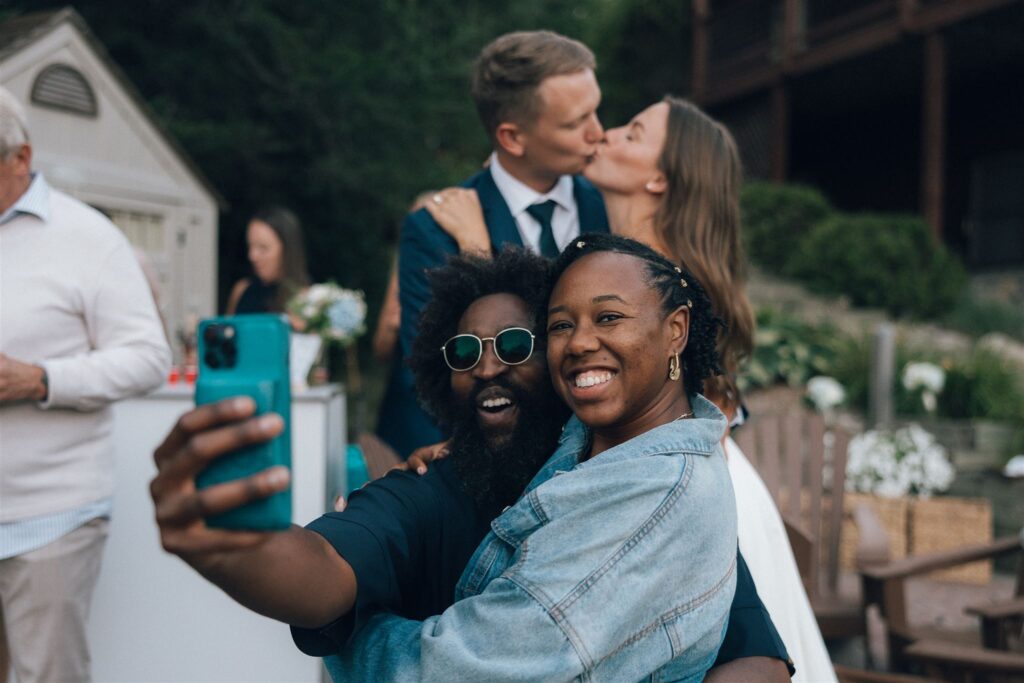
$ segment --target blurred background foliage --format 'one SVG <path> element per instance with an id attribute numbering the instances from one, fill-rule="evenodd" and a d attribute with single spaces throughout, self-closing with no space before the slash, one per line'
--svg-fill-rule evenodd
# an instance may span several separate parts
<path id="1" fill-rule="evenodd" d="M 751 261 L 768 273 L 795 279 L 814 293 L 842 296 L 856 307 L 878 308 L 897 318 L 931 321 L 976 337 L 996 331 L 1024 341 L 1024 311 L 1009 304 L 974 296 L 967 286 L 968 276 L 959 258 L 945 246 L 934 241 L 922 217 L 906 214 L 845 212 L 837 210 L 819 190 L 804 185 L 747 182 L 741 194 L 744 245 Z"/>
<path id="2" fill-rule="evenodd" d="M 410 202 L 419 192 L 456 183 L 478 169 L 490 149 L 467 92 L 470 66 L 483 44 L 510 30 L 548 28 L 581 39 L 596 52 L 604 99 L 599 113 L 607 126 L 619 125 L 666 93 L 687 94 L 690 75 L 690 3 L 655 0 L 526 0 L 503 4 L 472 0 L 351 0 L 343 3 L 302 0 L 143 0 L 128 4 L 114 0 L 77 0 L 73 5 L 151 107 L 156 117 L 179 141 L 227 201 L 220 218 L 219 271 L 221 307 L 231 284 L 249 272 L 244 246 L 244 227 L 253 210 L 268 203 L 285 204 L 301 217 L 306 232 L 312 277 L 366 291 L 373 330 L 397 238 L 398 225 Z M 751 260 L 769 273 L 795 278 L 812 290 L 845 296 L 852 304 L 874 306 L 901 317 L 931 319 L 977 336 L 996 330 L 1024 340 L 1024 313 L 999 303 L 975 300 L 963 286 L 964 270 L 948 250 L 931 242 L 919 218 L 892 214 L 861 215 L 841 212 L 815 187 L 750 182 L 743 191 L 744 238 Z M 869 357 L 868 342 L 767 309 L 759 314 L 758 348 L 743 381 L 749 390 L 781 383 L 798 387 L 814 374 L 833 374 L 848 388 L 848 406 L 866 406 Z M 1019 393 L 1004 368 L 981 356 L 947 365 L 951 385 L 960 388 L 940 400 L 940 412 L 955 418 L 995 412 L 1021 421 Z M 0 18 L 64 7 L 68 0 L 8 0 L 0 5 Z M 360 341 L 366 358 L 369 335 Z M 385 370 L 367 363 L 371 375 Z M 901 350 L 901 363 L 913 355 Z"/>
<path id="3" fill-rule="evenodd" d="M 548 28 L 586 41 L 596 52 L 606 100 L 601 112 L 609 124 L 616 125 L 668 92 L 683 92 L 687 80 L 689 3 L 665 3 L 652 0 L 521 0 L 515 3 L 433 0 L 355 0 L 344 2 L 301 0 L 148 0 L 127 4 L 114 0 L 77 0 L 72 4 L 163 122 L 229 203 L 220 220 L 220 307 L 232 283 L 249 272 L 244 249 L 244 228 L 251 213 L 263 204 L 281 203 L 295 210 L 304 224 L 313 280 L 330 280 L 366 291 L 371 329 L 377 316 L 400 221 L 412 199 L 423 190 L 455 184 L 479 168 L 490 148 L 468 94 L 468 76 L 473 57 L 493 38 L 510 30 Z M 8 0 L 0 10 L 0 18 L 66 6 L 67 0 Z"/>

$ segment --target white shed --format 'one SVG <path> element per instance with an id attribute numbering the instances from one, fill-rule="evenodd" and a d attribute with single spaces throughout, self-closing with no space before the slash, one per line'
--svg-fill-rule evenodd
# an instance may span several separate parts
<path id="1" fill-rule="evenodd" d="M 67 8 L 56 12 L 35 13 L 0 22 L 0 83 L 26 106 L 34 155 L 33 165 L 53 186 L 103 211 L 147 257 L 159 284 L 161 309 L 171 336 L 192 316 L 211 316 L 216 311 L 218 209 L 224 202 L 170 134 L 160 126 L 138 93 L 74 9 Z"/>

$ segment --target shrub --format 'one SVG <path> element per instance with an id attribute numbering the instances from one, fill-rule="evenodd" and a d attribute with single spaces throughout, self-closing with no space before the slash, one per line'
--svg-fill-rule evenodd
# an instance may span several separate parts
<path id="1" fill-rule="evenodd" d="M 968 291 L 963 291 L 955 307 L 942 318 L 943 325 L 962 331 L 975 337 L 979 337 L 992 332 L 1002 333 L 1020 340 L 1024 340 L 1024 313 L 1019 308 L 1005 303 L 977 298 Z"/>
<path id="2" fill-rule="evenodd" d="M 832 368 L 831 375 L 843 385 L 847 392 L 846 405 L 851 408 L 857 409 L 866 415 L 869 405 L 871 365 L 872 361 L 872 340 L 868 334 L 860 338 L 849 338 L 839 345 Z"/>
<path id="3" fill-rule="evenodd" d="M 856 305 L 885 308 L 890 314 L 926 318 L 939 316 L 954 305 L 965 285 L 966 275 L 962 265 L 943 247 L 935 243 L 926 224 L 919 217 L 889 214 L 837 214 L 816 225 L 802 242 L 792 264 L 794 274 L 818 292 L 846 295 Z"/>
<path id="4" fill-rule="evenodd" d="M 751 259 L 756 263 L 777 274 L 790 274 L 790 262 L 799 249 L 799 244 L 813 226 L 830 216 L 834 211 L 824 196 L 813 188 L 797 185 L 782 185 L 763 182 L 746 184 L 741 193 L 741 201 L 744 241 Z"/>
<path id="5" fill-rule="evenodd" d="M 946 386 L 938 398 L 938 414 L 952 418 L 981 418 L 1014 422 L 1024 425 L 1024 386 L 1020 382 L 1018 370 L 999 356 L 987 350 L 978 350 L 962 362 L 954 362 L 947 370 Z"/>
<path id="6" fill-rule="evenodd" d="M 793 387 L 803 386 L 814 375 L 829 375 L 837 353 L 837 347 L 845 341 L 831 325 L 815 326 L 770 308 L 764 308 L 757 311 L 757 330 L 755 336 L 755 350 L 740 375 L 739 384 L 742 391 L 784 384 Z"/>

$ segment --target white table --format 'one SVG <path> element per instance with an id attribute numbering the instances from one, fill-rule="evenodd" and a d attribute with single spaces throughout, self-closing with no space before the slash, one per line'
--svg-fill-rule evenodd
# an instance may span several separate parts
<path id="1" fill-rule="evenodd" d="M 113 517 L 98 584 L 94 595 L 89 624 L 93 677 L 99 683 L 112 682 L 317 681 L 326 680 L 320 660 L 303 655 L 294 645 L 287 626 L 244 609 L 178 559 L 162 551 L 147 485 L 156 473 L 151 454 L 181 414 L 193 406 L 191 386 L 169 385 L 147 396 L 115 404 L 116 486 Z M 303 525 L 322 514 L 345 483 L 345 395 L 338 384 L 303 391 L 293 397 L 292 426 L 293 488 L 293 522 Z"/>

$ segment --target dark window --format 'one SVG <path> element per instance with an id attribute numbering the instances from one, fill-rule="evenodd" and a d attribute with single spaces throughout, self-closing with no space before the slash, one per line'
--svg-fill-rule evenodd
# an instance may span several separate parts
<path id="1" fill-rule="evenodd" d="M 40 72 L 32 85 L 31 100 L 34 104 L 62 110 L 89 117 L 97 117 L 97 101 L 93 90 L 83 75 L 75 68 L 62 64 L 51 64 Z"/>

